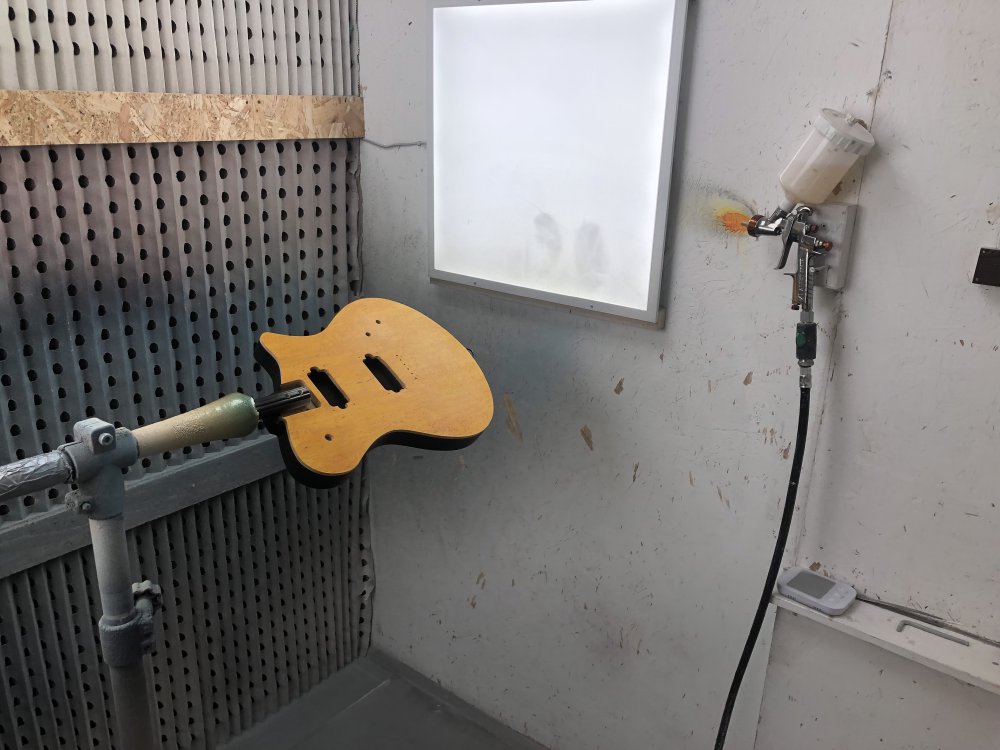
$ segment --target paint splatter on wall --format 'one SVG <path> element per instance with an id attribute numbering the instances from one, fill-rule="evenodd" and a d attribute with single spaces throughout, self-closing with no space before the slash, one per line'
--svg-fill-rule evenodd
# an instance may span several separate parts
<path id="1" fill-rule="evenodd" d="M 745 235 L 746 231 L 745 225 L 750 219 L 753 209 L 745 204 L 725 198 L 714 198 L 709 201 L 709 206 L 717 227 L 728 234 L 739 235 Z"/>
<path id="2" fill-rule="evenodd" d="M 688 184 L 696 198 L 690 205 L 707 229 L 719 234 L 731 236 L 746 236 L 745 223 L 757 212 L 746 198 L 732 190 L 717 184 L 696 182 Z"/>

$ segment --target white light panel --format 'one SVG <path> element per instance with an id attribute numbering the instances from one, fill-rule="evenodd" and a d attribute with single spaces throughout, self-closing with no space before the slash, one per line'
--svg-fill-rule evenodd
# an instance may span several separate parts
<path id="1" fill-rule="evenodd" d="M 684 0 L 587 0 L 464 5 L 444 0 L 433 0 L 432 277 L 649 321 L 657 318 L 684 15 Z"/>

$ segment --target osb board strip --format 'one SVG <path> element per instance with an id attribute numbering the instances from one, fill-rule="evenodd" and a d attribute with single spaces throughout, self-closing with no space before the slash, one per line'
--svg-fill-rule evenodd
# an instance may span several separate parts
<path id="1" fill-rule="evenodd" d="M 364 136 L 364 107 L 362 97 L 192 94 L 16 90 L 0 90 L 0 146 L 21 146 L 67 144 L 161 143 L 211 141 L 360 138 Z"/>

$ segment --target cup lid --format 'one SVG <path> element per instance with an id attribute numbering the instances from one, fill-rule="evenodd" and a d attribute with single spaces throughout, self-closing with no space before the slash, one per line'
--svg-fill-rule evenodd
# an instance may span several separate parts
<path id="1" fill-rule="evenodd" d="M 829 108 L 823 108 L 813 124 L 814 128 L 822 135 L 840 148 L 861 155 L 865 155 L 874 147 L 875 143 L 873 136 L 860 120 L 849 114 Z"/>

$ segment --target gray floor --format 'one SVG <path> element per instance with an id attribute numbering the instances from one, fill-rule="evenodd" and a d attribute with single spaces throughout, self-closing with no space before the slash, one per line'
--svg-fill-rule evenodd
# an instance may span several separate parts
<path id="1" fill-rule="evenodd" d="M 257 727 L 225 746 L 225 750 L 288 749 L 293 750 L 545 750 L 542 746 L 504 726 L 410 669 L 381 654 L 373 654 L 347 667 Z"/>

